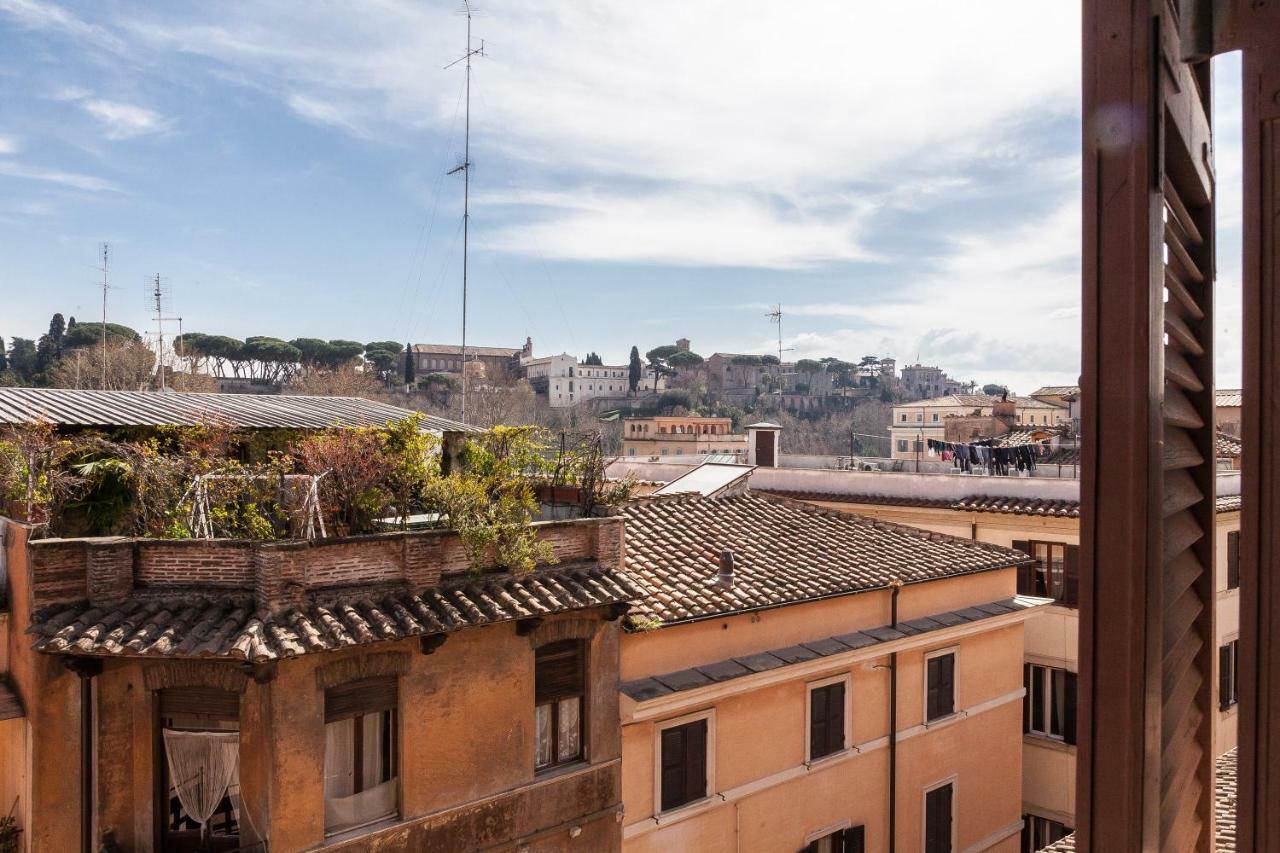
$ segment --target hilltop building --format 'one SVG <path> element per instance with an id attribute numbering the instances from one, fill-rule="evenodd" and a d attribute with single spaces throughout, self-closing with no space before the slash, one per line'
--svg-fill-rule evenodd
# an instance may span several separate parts
<path id="1" fill-rule="evenodd" d="M 526 338 L 524 345 L 519 348 L 468 345 L 466 351 L 468 363 L 480 364 L 481 368 L 468 368 L 468 377 L 475 373 L 491 382 L 520 376 L 520 364 L 522 359 L 533 358 L 533 346 L 531 338 Z M 458 375 L 462 374 L 462 346 L 453 344 L 413 344 L 410 349 L 415 360 L 415 368 L 419 377 L 434 373 Z"/>
<path id="2" fill-rule="evenodd" d="M 576 405 L 596 398 L 621 398 L 630 395 L 629 365 L 592 365 L 581 362 L 574 356 L 563 353 L 559 355 L 522 359 L 521 368 L 536 393 L 547 398 L 550 408 L 561 408 Z M 665 387 L 665 381 L 647 368 L 642 371 L 637 392 L 652 393 Z"/>
<path id="3" fill-rule="evenodd" d="M 1003 401 L 998 397 L 982 394 L 949 394 L 940 397 L 894 406 L 889 430 L 893 459 L 913 459 L 926 453 L 928 439 L 947 441 L 947 421 L 951 418 L 994 418 L 998 415 L 1013 424 L 1031 427 L 1050 427 L 1071 426 L 1070 407 L 1031 397 L 1016 398 Z"/>

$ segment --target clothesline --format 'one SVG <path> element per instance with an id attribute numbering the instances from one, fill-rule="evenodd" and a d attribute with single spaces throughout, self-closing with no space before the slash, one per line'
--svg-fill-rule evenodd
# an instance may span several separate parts
<path id="1" fill-rule="evenodd" d="M 971 472 L 974 467 L 985 467 L 995 474 L 1007 475 L 1011 466 L 1020 471 L 1035 471 L 1037 459 L 1050 453 L 1051 448 L 1049 440 L 1040 440 L 1012 446 L 996 446 L 993 439 L 970 443 L 947 442 L 928 438 L 927 445 L 931 456 L 937 454 L 945 461 L 954 461 L 962 471 Z"/>

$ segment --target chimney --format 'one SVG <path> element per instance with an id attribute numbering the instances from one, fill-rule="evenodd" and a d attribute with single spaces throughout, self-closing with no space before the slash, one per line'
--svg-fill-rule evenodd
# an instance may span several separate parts
<path id="1" fill-rule="evenodd" d="M 733 588 L 734 583 L 735 556 L 733 550 L 726 550 L 721 552 L 717 583 L 720 587 L 728 589 Z"/>
<path id="2" fill-rule="evenodd" d="M 992 411 L 993 415 L 997 420 L 1001 421 L 1011 428 L 1016 423 L 1017 418 L 1016 411 L 1016 401 L 1009 400 L 1007 390 L 999 402 L 994 403 Z"/>

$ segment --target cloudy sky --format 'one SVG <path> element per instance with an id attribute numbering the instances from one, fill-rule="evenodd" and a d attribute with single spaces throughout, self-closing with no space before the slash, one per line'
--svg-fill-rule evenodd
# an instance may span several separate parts
<path id="1" fill-rule="evenodd" d="M 764 352 L 777 346 L 766 306 L 782 302 L 784 345 L 803 357 L 879 355 L 936 363 L 962 379 L 1009 382 L 1017 389 L 1075 380 L 1079 370 L 1079 8 L 1073 3 L 813 2 L 803 4 L 734 0 L 598 0 L 570 3 L 488 0 L 473 22 L 487 54 L 476 61 L 472 93 L 472 237 L 469 342 L 516 346 L 531 334 L 538 353 L 600 351 L 609 361 L 687 335 L 697 351 Z M 463 51 L 465 22 L 451 0 L 381 0 L 377 2 L 137 3 L 0 0 L 0 335 L 36 335 L 55 309 L 88 320 L 99 314 L 98 245 L 112 244 L 111 320 L 146 327 L 146 281 L 159 272 L 187 329 L 235 335 L 457 341 L 460 317 L 461 179 L 445 175 L 462 157 L 462 67 L 443 68 Z M 1228 131 L 1218 145 L 1222 187 L 1220 385 L 1239 382 L 1239 141 Z M 1227 59 L 1216 78 L 1222 128 L 1238 122 L 1238 64 Z"/>

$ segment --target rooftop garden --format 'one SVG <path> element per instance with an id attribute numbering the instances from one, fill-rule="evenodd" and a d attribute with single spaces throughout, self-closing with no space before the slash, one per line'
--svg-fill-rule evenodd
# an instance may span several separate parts
<path id="1" fill-rule="evenodd" d="M 455 529 L 466 545 L 473 565 L 493 564 L 518 572 L 551 560 L 550 547 L 540 542 L 528 524 L 542 515 L 544 495 L 571 496 L 576 514 L 594 515 L 627 499 L 629 485 L 605 483 L 602 444 L 599 435 L 553 436 L 535 427 L 497 427 L 470 437 L 462 448 L 446 448 L 415 416 L 378 427 L 332 429 L 273 436 L 210 425 L 191 428 L 159 428 L 127 432 L 62 434 L 46 423 L 0 427 L 0 514 L 38 526 L 42 536 L 130 536 L 167 539 L 214 538 L 273 540 L 350 536 L 419 526 Z M 442 465 L 446 452 L 454 457 Z"/>

